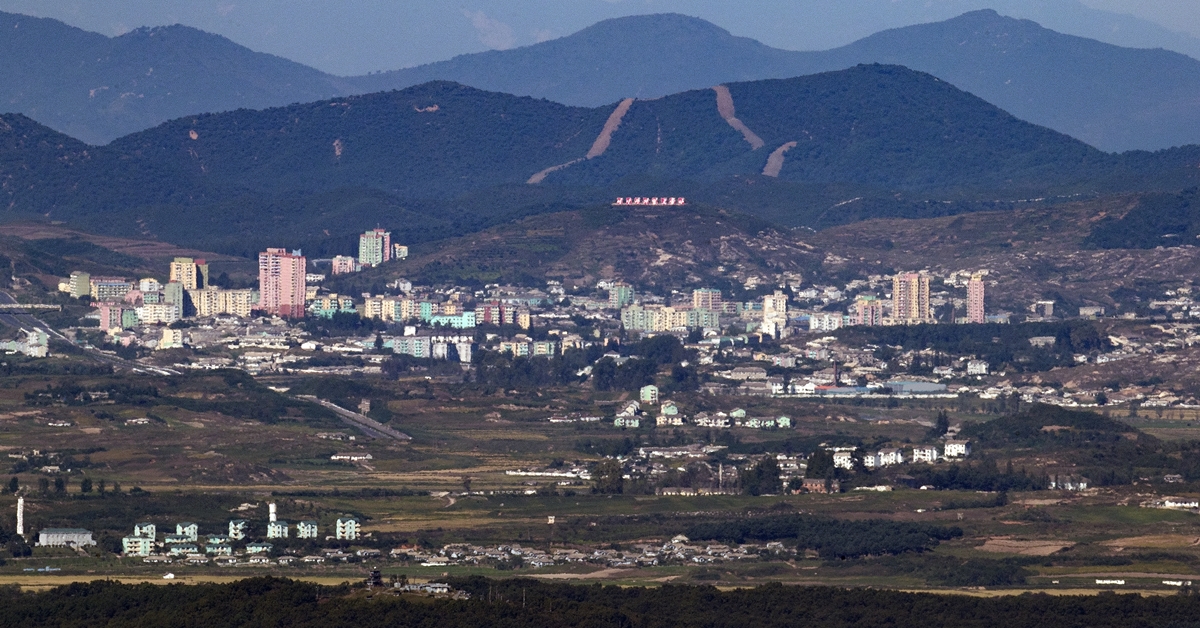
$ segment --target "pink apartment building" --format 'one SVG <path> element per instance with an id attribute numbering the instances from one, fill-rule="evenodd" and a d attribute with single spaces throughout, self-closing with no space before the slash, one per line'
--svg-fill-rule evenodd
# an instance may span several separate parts
<path id="1" fill-rule="evenodd" d="M 269 248 L 259 255 L 259 281 L 260 299 L 258 308 L 269 314 L 295 318 L 301 318 L 305 316 L 306 261 L 299 251 L 288 252 L 285 248 Z"/>

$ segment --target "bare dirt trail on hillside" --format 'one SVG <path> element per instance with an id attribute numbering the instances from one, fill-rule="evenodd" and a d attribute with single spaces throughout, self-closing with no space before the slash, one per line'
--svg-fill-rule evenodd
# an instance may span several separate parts
<path id="1" fill-rule="evenodd" d="M 771 153 L 762 172 L 763 175 L 777 178 L 781 172 L 785 159 L 785 153 L 791 149 L 797 146 L 798 142 L 791 141 L 784 144 Z"/>
<path id="2" fill-rule="evenodd" d="M 585 156 L 565 163 L 549 167 L 531 176 L 527 184 L 539 184 L 550 174 L 585 160 L 589 160 L 603 155 L 611 144 L 612 136 L 619 127 L 623 118 L 634 102 L 635 98 L 627 98 L 622 100 L 610 115 L 596 139 Z"/>
<path id="3" fill-rule="evenodd" d="M 736 117 L 735 108 L 731 94 L 726 86 L 719 85 L 712 88 L 716 94 L 717 107 L 720 115 L 730 126 L 741 133 L 746 141 L 756 150 L 764 146 L 765 142 Z"/>

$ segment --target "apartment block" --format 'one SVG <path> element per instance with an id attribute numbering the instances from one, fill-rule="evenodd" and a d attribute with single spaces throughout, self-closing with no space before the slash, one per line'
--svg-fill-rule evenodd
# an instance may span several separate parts
<path id="1" fill-rule="evenodd" d="M 351 274 L 358 271 L 360 267 L 358 262 L 354 257 L 350 256 L 339 255 L 332 258 L 332 264 L 331 275 Z"/>
<path id="2" fill-rule="evenodd" d="M 195 290 L 203 288 L 209 285 L 209 267 L 205 260 L 186 257 L 176 257 L 170 264 L 170 271 L 169 281 L 180 283 L 185 290 Z"/>
<path id="3" fill-rule="evenodd" d="M 967 322 L 974 324 L 984 324 L 986 321 L 985 306 L 985 287 L 983 276 L 979 273 L 975 273 L 968 282 L 967 289 Z"/>
<path id="4" fill-rule="evenodd" d="M 259 308 L 268 314 L 286 317 L 301 318 L 305 316 L 306 260 L 298 250 L 290 253 L 284 248 L 269 248 L 259 255 Z"/>
<path id="5" fill-rule="evenodd" d="M 376 266 L 390 260 L 392 252 L 390 232 L 378 228 L 373 230 L 367 231 L 360 235 L 359 246 L 358 263 L 363 266 Z"/>
<path id="6" fill-rule="evenodd" d="M 929 276 L 922 272 L 907 272 L 897 274 L 893 279 L 893 291 L 892 295 L 893 305 L 892 319 L 898 323 L 903 324 L 925 323 L 932 320 L 929 302 Z"/>

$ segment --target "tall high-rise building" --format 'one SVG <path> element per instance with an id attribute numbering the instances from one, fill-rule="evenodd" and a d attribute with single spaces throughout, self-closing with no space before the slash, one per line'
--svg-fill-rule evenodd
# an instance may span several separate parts
<path id="1" fill-rule="evenodd" d="M 195 290 L 207 287 L 208 283 L 208 266 L 205 260 L 186 257 L 176 257 L 170 264 L 170 274 L 169 281 L 179 282 L 185 290 Z"/>
<path id="2" fill-rule="evenodd" d="M 893 279 L 893 310 L 892 317 L 896 322 L 908 324 L 928 322 L 932 319 L 930 312 L 929 299 L 929 277 L 926 273 L 909 272 L 897 274 Z"/>
<path id="3" fill-rule="evenodd" d="M 720 289 L 704 288 L 693 290 L 692 297 L 692 304 L 694 309 L 717 311 L 721 311 L 722 307 L 722 295 Z"/>
<path id="4" fill-rule="evenodd" d="M 376 266 L 390 260 L 392 252 L 390 237 L 390 232 L 378 228 L 373 230 L 367 231 L 360 235 L 358 262 L 364 266 Z"/>
<path id="5" fill-rule="evenodd" d="M 609 307 L 615 309 L 619 309 L 633 303 L 635 299 L 635 293 L 633 287 L 627 283 L 623 282 L 615 282 L 612 286 L 609 292 Z"/>
<path id="6" fill-rule="evenodd" d="M 983 276 L 979 273 L 972 274 L 967 286 L 967 319 L 968 323 L 982 324 L 986 322 L 985 305 L 985 285 L 983 280 Z"/>
<path id="7" fill-rule="evenodd" d="M 259 308 L 270 314 L 286 317 L 300 318 L 305 315 L 306 277 L 306 260 L 299 251 L 289 252 L 282 248 L 269 248 L 259 255 L 259 281 L 260 293 Z"/>

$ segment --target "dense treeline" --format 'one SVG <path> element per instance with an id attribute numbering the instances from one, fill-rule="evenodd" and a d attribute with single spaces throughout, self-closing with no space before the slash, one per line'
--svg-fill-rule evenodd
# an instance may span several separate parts
<path id="1" fill-rule="evenodd" d="M 852 521 L 797 514 L 789 514 L 700 523 L 689 527 L 684 534 L 691 539 L 712 539 L 728 542 L 745 543 L 751 541 L 785 541 L 802 549 L 816 550 L 825 559 L 842 559 L 866 556 L 897 554 L 931 549 L 942 541 L 962 536 L 961 528 L 936 526 L 880 520 Z"/>
<path id="2" fill-rule="evenodd" d="M 841 337 L 879 346 L 877 356 L 884 360 L 893 360 L 897 352 L 892 347 L 900 346 L 904 351 L 930 350 L 950 355 L 973 355 L 988 362 L 994 370 L 1015 370 L 1021 372 L 1038 372 L 1048 370 L 1053 367 L 1073 364 L 1075 354 L 1103 351 L 1109 348 L 1108 340 L 1099 333 L 1094 323 L 1087 321 L 1064 321 L 1014 324 L 958 325 L 926 325 L 875 327 L 851 327 L 838 332 Z M 1047 347 L 1035 347 L 1028 342 L 1031 337 L 1055 337 L 1054 345 Z M 937 365 L 935 360 L 924 360 L 921 364 L 929 369 Z"/>
<path id="3" fill-rule="evenodd" d="M 352 595 L 348 586 L 332 587 L 272 578 L 252 578 L 228 584 L 168 585 L 127 585 L 110 582 L 78 583 L 40 593 L 21 593 L 17 587 L 0 588 L 0 625 L 29 627 L 164 626 L 219 628 L 250 625 L 326 628 L 352 627 L 435 626 L 447 628 L 574 626 L 635 628 L 704 626 L 718 628 L 752 626 L 768 628 L 800 625 L 819 627 L 923 626 L 928 628 L 1003 626 L 1014 628 L 1054 626 L 1068 628 L 1132 628 L 1194 625 L 1200 601 L 1194 596 L 1143 596 L 1133 595 L 1065 596 L 1031 595 L 985 598 L 878 590 L 771 585 L 722 592 L 714 587 L 671 585 L 656 588 L 555 584 L 526 579 L 495 581 L 476 577 L 450 580 L 451 585 L 471 594 L 468 601 L 417 600 L 377 595 L 371 598 Z"/>
<path id="4" fill-rule="evenodd" d="M 1194 245 L 1200 233 L 1200 188 L 1191 188 L 1177 195 L 1165 194 L 1149 194 L 1142 197 L 1136 207 L 1122 216 L 1108 216 L 1097 223 L 1084 243 L 1100 249 L 1129 248 L 1149 249 L 1159 246 L 1173 246 Z"/>

